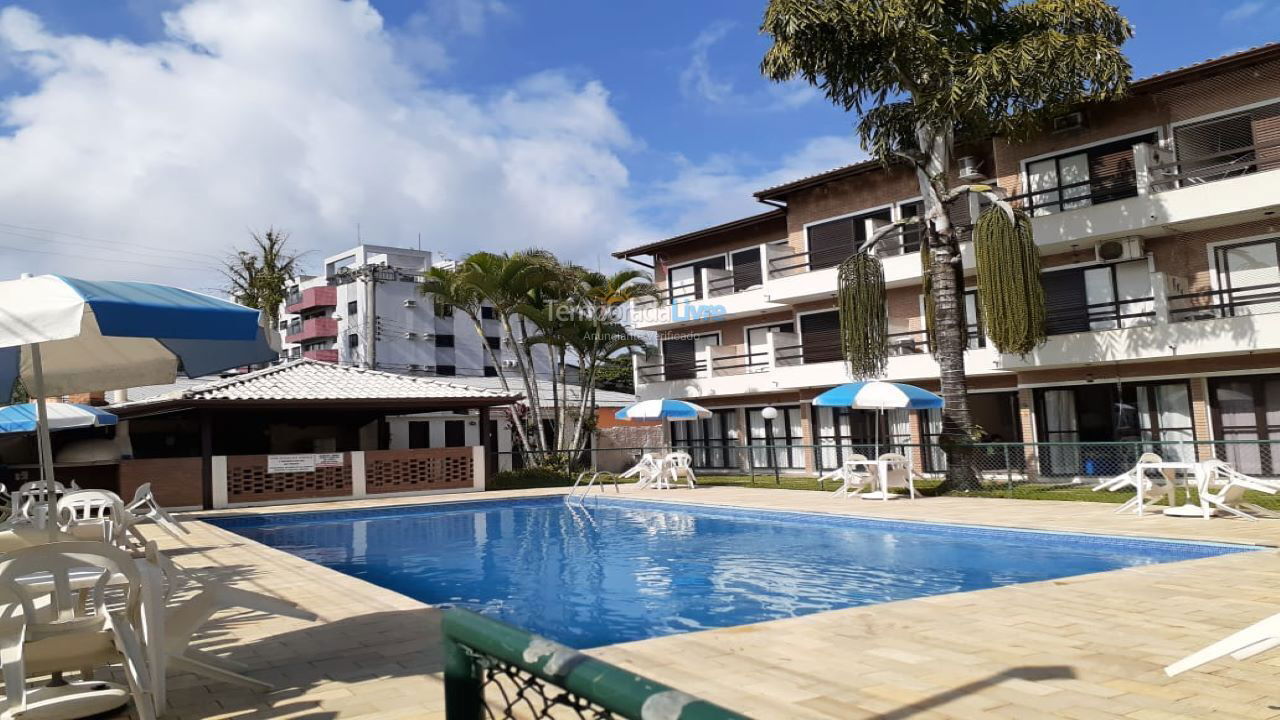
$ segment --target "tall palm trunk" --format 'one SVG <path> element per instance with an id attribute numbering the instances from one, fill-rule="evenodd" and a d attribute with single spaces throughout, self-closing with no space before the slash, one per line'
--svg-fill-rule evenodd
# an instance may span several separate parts
<path id="1" fill-rule="evenodd" d="M 530 414 L 535 426 L 535 433 L 531 439 L 536 439 L 538 443 L 534 450 L 543 451 L 547 450 L 546 436 L 542 421 L 539 393 L 538 394 L 535 375 L 531 381 L 531 374 L 536 372 L 536 368 L 530 368 L 521 344 L 516 341 L 513 328 L 508 317 L 505 313 L 500 313 L 505 337 L 513 349 L 513 354 L 517 361 L 517 366 L 523 382 Z"/>
<path id="2" fill-rule="evenodd" d="M 468 317 L 472 322 L 473 327 L 480 339 L 481 344 L 492 365 L 497 373 L 504 393 L 511 395 L 511 388 L 496 351 L 491 347 L 485 334 L 481 319 L 467 312 Z M 528 441 L 527 434 L 519 418 L 516 408 L 513 406 L 507 409 L 507 415 L 519 440 L 522 447 L 528 447 Z"/>
<path id="3" fill-rule="evenodd" d="M 971 489 L 976 483 L 972 464 L 972 422 L 969 409 L 964 354 L 967 347 L 967 324 L 963 302 L 964 286 L 960 246 L 943 201 L 947 191 L 946 178 L 952 141 L 951 132 L 922 127 L 917 130 L 919 156 L 915 160 L 915 170 L 924 201 L 927 239 L 931 254 L 931 265 L 928 269 L 934 306 L 933 354 L 940 367 L 941 394 L 943 398 L 941 446 L 946 454 L 947 468 L 943 491 Z"/>

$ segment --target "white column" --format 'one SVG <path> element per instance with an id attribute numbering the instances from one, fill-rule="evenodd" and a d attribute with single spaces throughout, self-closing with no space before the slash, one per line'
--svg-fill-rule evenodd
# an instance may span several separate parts
<path id="1" fill-rule="evenodd" d="M 1167 289 L 1166 278 L 1163 272 L 1152 272 L 1150 276 L 1151 287 L 1156 323 L 1161 324 L 1168 324 L 1170 320 L 1170 310 Z"/>
<path id="2" fill-rule="evenodd" d="M 486 488 L 486 459 L 483 445 L 472 446 L 473 456 L 473 487 L 478 491 L 484 491 Z"/>
<path id="3" fill-rule="evenodd" d="M 1151 193 L 1151 183 L 1153 179 L 1150 167 L 1154 162 L 1154 147 L 1147 143 L 1138 143 L 1133 146 L 1135 179 L 1138 196 L 1144 196 Z"/>
<path id="4" fill-rule="evenodd" d="M 213 509 L 219 509 L 229 507 L 228 493 L 227 456 L 213 456 L 211 460 L 212 478 L 212 493 Z"/>
<path id="5" fill-rule="evenodd" d="M 354 451 L 350 453 L 352 481 L 352 497 L 358 499 L 363 498 L 367 496 L 367 482 L 365 458 L 365 451 Z"/>

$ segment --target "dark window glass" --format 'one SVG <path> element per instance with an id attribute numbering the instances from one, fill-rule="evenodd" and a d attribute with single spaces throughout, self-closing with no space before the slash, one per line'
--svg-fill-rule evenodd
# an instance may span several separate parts
<path id="1" fill-rule="evenodd" d="M 455 336 L 451 334 L 440 334 L 435 336 L 435 346 L 439 348 L 454 347 L 455 345 Z"/>
<path id="2" fill-rule="evenodd" d="M 461 447 L 466 445 L 465 438 L 465 421 L 459 420 L 450 420 L 445 422 L 445 447 Z"/>
<path id="3" fill-rule="evenodd" d="M 435 315 L 438 317 L 453 317 L 454 307 L 450 304 L 436 301 L 435 306 Z"/>
<path id="4" fill-rule="evenodd" d="M 409 445 L 410 449 L 422 449 L 430 447 L 429 436 L 429 429 L 430 423 L 426 422 L 409 422 Z"/>
<path id="5" fill-rule="evenodd" d="M 484 377 L 497 377 L 498 373 L 497 368 L 492 366 L 486 366 L 484 369 Z"/>
<path id="6" fill-rule="evenodd" d="M 490 348 L 495 349 L 495 350 L 500 349 L 501 343 L 501 339 L 498 337 L 490 336 L 486 336 L 485 340 Z"/>
<path id="7" fill-rule="evenodd" d="M 493 319 L 497 316 L 495 316 L 494 308 L 486 305 L 481 307 L 481 319 Z"/>
<path id="8" fill-rule="evenodd" d="M 436 365 L 436 374 L 439 376 L 456 376 L 456 367 L 453 365 Z"/>
<path id="9" fill-rule="evenodd" d="M 347 314 L 349 319 L 354 319 L 358 314 L 358 301 L 350 301 L 347 305 Z"/>
<path id="10" fill-rule="evenodd" d="M 356 334 L 350 334 L 347 339 L 348 345 L 349 348 L 354 349 L 359 346 L 359 336 Z"/>

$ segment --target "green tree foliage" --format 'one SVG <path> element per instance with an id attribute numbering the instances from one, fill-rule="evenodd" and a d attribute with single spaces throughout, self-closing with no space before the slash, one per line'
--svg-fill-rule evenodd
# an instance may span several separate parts
<path id="1" fill-rule="evenodd" d="M 31 399 L 24 384 L 21 379 L 16 379 L 9 394 L 9 404 L 19 404 L 29 402 Z"/>
<path id="2" fill-rule="evenodd" d="M 916 174 L 924 205 L 924 234 L 930 262 L 926 275 L 932 304 L 931 347 L 939 364 L 944 400 L 942 446 L 948 451 L 948 488 L 970 487 L 975 479 L 970 461 L 972 431 L 963 358 L 966 344 L 959 242 L 944 205 L 967 187 L 952 188 L 947 178 L 956 138 L 1019 137 L 1039 126 L 1048 117 L 1083 102 L 1116 98 L 1126 92 L 1132 70 L 1120 47 L 1133 34 L 1130 25 L 1112 4 L 1095 0 L 769 0 L 761 30 L 774 41 L 761 63 L 762 74 L 779 82 L 799 77 L 821 90 L 831 102 L 860 116 L 857 127 L 865 149 L 884 163 L 906 163 Z"/>
<path id="3" fill-rule="evenodd" d="M 262 310 L 274 325 L 279 319 L 279 309 L 286 296 L 286 287 L 298 270 L 298 256 L 288 250 L 289 233 L 269 227 L 265 234 L 251 233 L 252 245 L 249 250 L 239 250 L 230 258 L 224 262 L 223 273 L 228 283 L 228 291 L 240 304 Z"/>

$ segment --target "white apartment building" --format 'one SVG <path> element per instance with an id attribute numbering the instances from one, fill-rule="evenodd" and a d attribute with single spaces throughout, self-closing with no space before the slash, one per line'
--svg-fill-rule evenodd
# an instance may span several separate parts
<path id="1" fill-rule="evenodd" d="M 457 377 L 496 377 L 500 369 L 493 366 L 483 342 L 495 349 L 508 377 L 515 377 L 515 358 L 503 338 L 500 322 L 486 306 L 482 320 L 484 337 L 479 336 L 470 317 L 419 293 L 418 287 L 429 268 L 454 261 L 435 259 L 430 251 L 371 245 L 361 245 L 324 259 L 323 275 L 297 277 L 279 314 L 284 357 L 298 357 L 394 372 Z M 538 358 L 539 373 L 551 372 L 546 358 Z"/>

